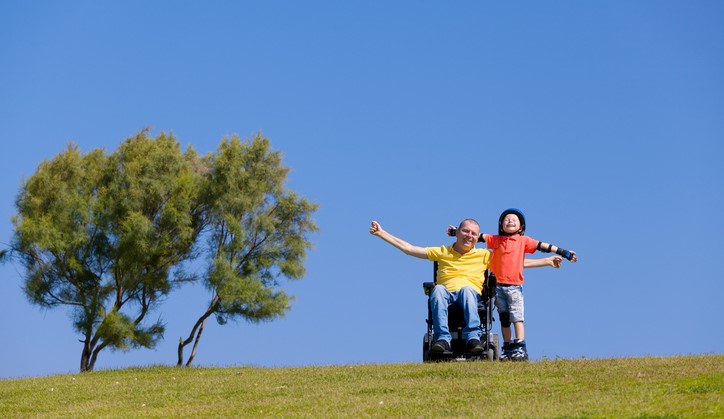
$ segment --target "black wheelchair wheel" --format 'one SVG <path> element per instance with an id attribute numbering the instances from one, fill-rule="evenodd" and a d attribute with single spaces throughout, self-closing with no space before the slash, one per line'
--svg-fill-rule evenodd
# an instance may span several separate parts
<path id="1" fill-rule="evenodd" d="M 430 360 L 430 353 L 431 343 L 430 338 L 428 334 L 425 334 L 423 338 L 423 347 L 422 358 L 423 362 L 429 362 Z"/>

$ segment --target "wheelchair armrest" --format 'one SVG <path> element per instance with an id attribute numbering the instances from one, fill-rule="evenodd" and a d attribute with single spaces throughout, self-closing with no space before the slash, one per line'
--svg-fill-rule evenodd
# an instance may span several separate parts
<path id="1" fill-rule="evenodd" d="M 435 285 L 435 283 L 433 282 L 423 282 L 423 287 L 425 295 L 430 295 L 431 292 Z"/>

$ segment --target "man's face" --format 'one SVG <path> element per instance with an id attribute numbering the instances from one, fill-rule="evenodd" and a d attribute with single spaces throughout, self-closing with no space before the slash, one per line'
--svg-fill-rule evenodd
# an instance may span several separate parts
<path id="1" fill-rule="evenodd" d="M 479 228 L 476 224 L 472 222 L 466 221 L 460 227 L 457 232 L 456 237 L 456 242 L 463 250 L 468 251 L 474 247 L 479 237 Z"/>

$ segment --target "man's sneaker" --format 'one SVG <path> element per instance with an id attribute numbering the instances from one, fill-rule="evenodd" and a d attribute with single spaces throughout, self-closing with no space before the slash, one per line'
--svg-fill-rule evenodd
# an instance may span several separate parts
<path id="1" fill-rule="evenodd" d="M 484 347 L 479 339 L 473 338 L 467 341 L 467 352 L 472 353 L 480 353 L 484 351 Z"/>
<path id="2" fill-rule="evenodd" d="M 450 351 L 450 343 L 445 340 L 437 340 L 432 346 L 430 350 L 430 351 L 435 352 L 446 352 Z"/>
<path id="3" fill-rule="evenodd" d="M 502 346 L 502 351 L 500 355 L 500 360 L 503 361 L 507 361 L 511 360 L 511 358 L 512 342 L 504 342 Z"/>
<path id="4" fill-rule="evenodd" d="M 528 361 L 528 355 L 525 340 L 519 341 L 517 339 L 513 341 L 513 345 L 512 351 L 510 355 L 510 359 L 514 361 Z"/>

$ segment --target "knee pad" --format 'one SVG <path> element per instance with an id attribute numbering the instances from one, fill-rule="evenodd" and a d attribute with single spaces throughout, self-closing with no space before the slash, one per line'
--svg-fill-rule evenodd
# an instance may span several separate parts
<path id="1" fill-rule="evenodd" d="M 499 314 L 501 325 L 501 326 L 505 328 L 509 328 L 511 325 L 510 317 L 510 313 L 506 312 L 499 313 Z"/>

